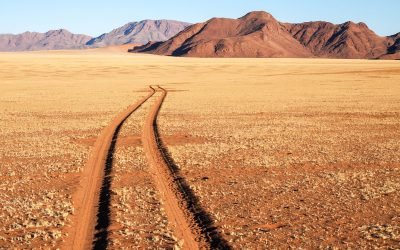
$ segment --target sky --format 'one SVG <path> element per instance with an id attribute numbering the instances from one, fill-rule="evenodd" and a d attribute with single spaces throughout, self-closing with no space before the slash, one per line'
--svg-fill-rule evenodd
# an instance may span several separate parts
<path id="1" fill-rule="evenodd" d="M 64 28 L 74 33 L 96 36 L 133 21 L 139 21 L 145 19 L 169 19 L 190 22 L 202 22 L 214 17 L 238 18 L 253 10 L 263 10 L 269 12 L 281 22 L 328 21 L 335 23 L 342 23 L 350 20 L 356 22 L 364 22 L 379 35 L 390 35 L 400 32 L 400 0 L 334 0 L 330 1 L 318 0 L 194 0 L 153 0 L 149 1 L 143 0 L 139 1 L 135 0 L 14 0 L 0 0 L 0 33 L 21 33 L 27 31 L 45 32 L 52 29 Z"/>

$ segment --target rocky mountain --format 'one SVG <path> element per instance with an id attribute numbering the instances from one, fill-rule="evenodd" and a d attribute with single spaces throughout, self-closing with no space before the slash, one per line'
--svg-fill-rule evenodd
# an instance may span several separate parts
<path id="1" fill-rule="evenodd" d="M 381 37 L 368 28 L 367 24 L 348 22 L 337 25 L 327 22 L 309 22 L 297 24 L 282 23 L 266 12 L 258 11 L 248 14 L 238 19 L 214 18 L 204 23 L 192 25 L 167 41 L 160 43 L 152 43 L 133 49 L 134 52 L 144 52 L 162 55 L 204 57 L 313 57 L 336 58 L 363 58 L 367 59 L 384 58 L 396 59 L 400 57 L 400 45 L 399 34 L 389 37 Z"/>
<path id="2" fill-rule="evenodd" d="M 85 44 L 93 37 L 78 34 L 74 34 L 64 29 L 58 30 L 52 30 L 45 33 L 30 32 L 26 32 L 18 35 L 8 34 L 0 35 L 0 51 L 20 51 L 43 50 L 71 49 L 81 48 L 85 46 Z"/>
<path id="3" fill-rule="evenodd" d="M 177 35 L 166 42 L 156 45 L 153 44 L 136 49 L 139 51 L 149 51 L 149 48 L 153 47 L 149 52 L 162 55 L 206 57 L 308 57 L 313 55 L 303 46 L 287 31 L 285 26 L 280 23 L 269 14 L 265 12 L 252 12 L 239 19 L 214 18 L 206 22 L 193 25 L 181 32 Z"/>
<path id="4" fill-rule="evenodd" d="M 113 45 L 132 44 L 145 44 L 151 41 L 165 41 L 169 39 L 190 25 L 189 23 L 182 22 L 170 20 L 146 20 L 138 22 L 132 22 L 111 31 L 111 32 L 103 34 L 101 36 L 91 39 L 86 45 L 96 47 L 101 47 Z"/>
<path id="5" fill-rule="evenodd" d="M 311 51 L 314 55 L 319 57 L 342 58 L 377 58 L 387 53 L 390 40 L 388 37 L 382 37 L 371 31 L 365 23 L 358 23 L 348 22 L 337 25 L 327 22 L 306 22 L 308 23 L 292 24 L 285 24 L 289 32 L 303 45 Z"/>

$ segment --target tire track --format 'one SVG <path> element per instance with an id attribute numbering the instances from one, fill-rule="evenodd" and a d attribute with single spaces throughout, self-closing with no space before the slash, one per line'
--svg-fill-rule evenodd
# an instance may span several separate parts
<path id="1" fill-rule="evenodd" d="M 166 213 L 170 224 L 176 236 L 179 240 L 183 240 L 183 249 L 231 249 L 229 245 L 223 238 L 218 231 L 210 215 L 201 207 L 197 198 L 185 180 L 180 174 L 179 169 L 169 155 L 160 138 L 157 126 L 157 117 L 163 103 L 167 95 L 167 91 L 158 86 L 158 90 L 163 92 L 151 109 L 145 123 L 142 135 L 142 141 L 145 153 L 162 200 L 163 200 Z"/>
<path id="2" fill-rule="evenodd" d="M 110 198 L 111 176 L 110 176 L 115 145 L 118 133 L 124 121 L 143 104 L 154 95 L 155 89 L 150 87 L 149 94 L 145 97 L 122 112 L 102 131 L 95 144 L 82 176 L 81 181 L 82 188 L 77 192 L 75 200 L 79 206 L 78 213 L 73 222 L 73 230 L 70 241 L 71 245 L 68 249 L 87 249 L 93 247 L 96 249 L 105 249 L 108 244 L 108 227 L 110 223 Z"/>

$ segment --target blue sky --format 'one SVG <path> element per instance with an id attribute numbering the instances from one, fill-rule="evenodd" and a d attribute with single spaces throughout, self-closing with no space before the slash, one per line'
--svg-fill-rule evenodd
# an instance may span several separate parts
<path id="1" fill-rule="evenodd" d="M 52 29 L 65 28 L 75 33 L 81 33 L 96 36 L 109 31 L 128 22 L 146 19 L 172 19 L 191 22 L 201 22 L 213 17 L 226 17 L 237 18 L 252 10 L 265 10 L 275 16 L 278 20 L 286 22 L 297 22 L 322 20 L 340 23 L 350 20 L 357 22 L 363 21 L 380 35 L 389 35 L 400 32 L 400 0 L 336 0 L 331 1 L 317 0 L 218 0 L 154 0 L 148 1 L 122 0 L 5 0 L 0 2 L 0 33 L 20 33 L 26 31 L 37 31 L 42 32 Z"/>

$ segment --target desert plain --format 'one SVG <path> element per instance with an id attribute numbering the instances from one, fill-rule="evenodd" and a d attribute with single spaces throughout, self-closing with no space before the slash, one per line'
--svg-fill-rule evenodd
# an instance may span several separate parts
<path id="1" fill-rule="evenodd" d="M 0 249 L 68 249 L 73 248 L 76 226 L 82 220 L 96 225 L 97 235 L 109 249 L 189 249 L 187 243 L 179 236 L 166 206 L 168 196 L 161 187 L 162 183 L 149 164 L 144 137 L 148 116 L 166 92 L 157 116 L 157 135 L 179 178 L 176 182 L 185 184 L 190 197 L 182 196 L 190 204 L 194 203 L 207 223 L 200 226 L 200 235 L 208 235 L 210 240 L 199 240 L 201 248 L 264 249 L 398 249 L 400 245 L 400 61 L 317 59 L 227 59 L 180 58 L 124 53 L 115 48 L 74 51 L 0 53 Z M 105 128 L 126 108 L 152 93 L 151 85 L 155 92 L 122 122 L 112 140 L 112 153 L 102 178 L 106 207 L 103 212 L 103 228 L 97 228 L 99 222 L 84 219 L 80 195 L 92 176 L 84 174 L 97 140 Z M 196 225 L 199 215 L 189 209 Z M 102 207 L 101 203 L 90 206 Z"/>

